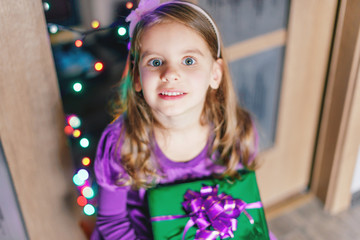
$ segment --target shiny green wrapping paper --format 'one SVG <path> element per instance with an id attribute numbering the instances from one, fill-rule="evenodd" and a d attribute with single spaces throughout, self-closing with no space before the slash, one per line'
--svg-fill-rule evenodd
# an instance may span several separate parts
<path id="1" fill-rule="evenodd" d="M 160 186 L 148 190 L 148 198 L 150 217 L 166 216 L 187 215 L 182 206 L 182 202 L 184 202 L 184 195 L 188 189 L 199 192 L 203 185 L 214 186 L 219 185 L 218 193 L 223 193 L 230 195 L 236 199 L 240 199 L 248 203 L 252 203 L 261 201 L 254 171 L 241 171 L 241 179 L 232 182 L 226 179 L 206 179 L 172 185 Z M 228 239 L 240 239 L 265 240 L 269 240 L 269 234 L 267 224 L 264 213 L 263 208 L 246 209 L 254 220 L 252 225 L 247 216 L 243 213 L 237 218 L 238 222 L 237 229 L 234 233 L 234 238 L 225 238 Z M 155 240 L 181 240 L 183 235 L 185 225 L 186 225 L 190 217 L 186 217 L 170 220 L 152 221 L 152 225 L 153 235 Z M 195 238 L 197 228 L 196 224 L 187 231 L 185 239 L 189 240 Z"/>

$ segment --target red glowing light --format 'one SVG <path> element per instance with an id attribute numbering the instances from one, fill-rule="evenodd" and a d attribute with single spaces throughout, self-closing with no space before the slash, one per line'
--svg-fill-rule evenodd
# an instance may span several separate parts
<path id="1" fill-rule="evenodd" d="M 132 9 L 133 7 L 133 3 L 131 2 L 127 2 L 126 5 L 127 10 L 128 9 Z"/>
<path id="2" fill-rule="evenodd" d="M 88 203 L 87 199 L 83 196 L 79 196 L 77 199 L 77 201 L 78 205 L 83 207 L 84 206 Z"/>
<path id="3" fill-rule="evenodd" d="M 83 45 L 83 41 L 79 39 L 75 41 L 75 46 L 77 47 L 81 47 Z"/>
<path id="4" fill-rule="evenodd" d="M 68 135 L 72 135 L 72 134 L 74 130 L 71 126 L 66 126 L 64 129 L 65 134 Z"/>
<path id="5" fill-rule="evenodd" d="M 94 67 L 96 71 L 102 71 L 104 67 L 104 66 L 102 62 L 96 62 L 94 66 Z"/>

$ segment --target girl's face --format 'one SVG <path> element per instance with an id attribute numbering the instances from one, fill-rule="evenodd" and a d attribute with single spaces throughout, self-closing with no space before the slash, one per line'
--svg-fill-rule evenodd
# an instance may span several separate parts
<path id="1" fill-rule="evenodd" d="M 212 57 L 207 44 L 201 36 L 196 32 L 183 24 L 175 22 L 168 22 L 155 25 L 145 30 L 141 38 L 140 45 L 139 78 L 135 79 L 135 91 L 143 91 L 143 95 L 146 101 L 152 110 L 154 116 L 158 119 L 180 116 L 194 118 L 199 118 L 203 108 L 207 91 L 209 86 L 214 89 L 218 89 L 222 76 L 222 59 L 214 60 Z"/>

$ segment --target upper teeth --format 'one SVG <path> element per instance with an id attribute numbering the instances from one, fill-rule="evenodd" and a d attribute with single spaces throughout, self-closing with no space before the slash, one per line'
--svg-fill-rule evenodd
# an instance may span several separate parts
<path id="1" fill-rule="evenodd" d="M 162 95 L 173 96 L 182 95 L 184 93 L 180 92 L 163 92 L 161 93 Z"/>

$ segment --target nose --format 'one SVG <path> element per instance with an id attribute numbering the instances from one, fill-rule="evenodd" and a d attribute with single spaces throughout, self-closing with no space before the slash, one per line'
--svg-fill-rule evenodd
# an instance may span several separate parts
<path id="1" fill-rule="evenodd" d="M 163 82 L 176 81 L 180 79 L 180 75 L 178 69 L 174 66 L 169 65 L 165 66 L 161 76 L 161 79 Z"/>

